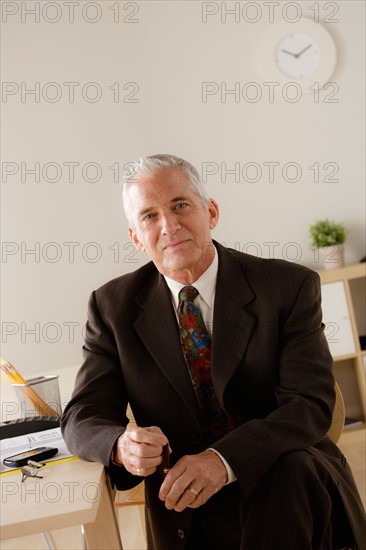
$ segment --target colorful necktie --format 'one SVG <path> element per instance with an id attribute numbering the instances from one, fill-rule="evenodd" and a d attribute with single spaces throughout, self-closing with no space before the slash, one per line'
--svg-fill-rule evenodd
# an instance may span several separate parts
<path id="1" fill-rule="evenodd" d="M 180 337 L 184 356 L 200 408 L 203 416 L 203 422 L 206 427 L 215 440 L 221 437 L 234 428 L 232 421 L 228 418 L 220 406 L 215 394 L 210 371 L 211 365 L 211 339 L 208 333 L 199 308 L 194 305 L 193 300 L 200 294 L 194 286 L 185 286 L 179 293 L 178 315 L 180 331 Z"/>

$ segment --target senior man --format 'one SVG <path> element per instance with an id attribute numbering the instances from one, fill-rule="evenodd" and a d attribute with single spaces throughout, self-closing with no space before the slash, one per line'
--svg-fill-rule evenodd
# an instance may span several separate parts
<path id="1" fill-rule="evenodd" d="M 219 207 L 215 200 L 207 197 L 196 169 L 189 162 L 171 155 L 156 155 L 139 159 L 136 170 L 127 177 L 123 193 L 130 237 L 138 249 L 147 253 L 151 261 L 134 272 L 112 280 L 91 294 L 82 365 L 77 377 L 74 393 L 63 415 L 62 430 L 69 449 L 81 458 L 104 463 L 116 488 L 123 490 L 132 488 L 145 479 L 148 548 L 158 550 L 192 549 L 223 550 L 325 550 L 348 547 L 366 550 L 366 525 L 364 512 L 347 461 L 327 436 L 335 400 L 332 360 L 323 331 L 319 277 L 315 272 L 294 263 L 253 257 L 225 247 L 212 240 L 211 233 L 219 221 Z M 171 466 L 164 479 L 161 474 L 162 453 L 168 444 Z M 129 403 L 137 424 L 129 423 L 125 413 Z"/>

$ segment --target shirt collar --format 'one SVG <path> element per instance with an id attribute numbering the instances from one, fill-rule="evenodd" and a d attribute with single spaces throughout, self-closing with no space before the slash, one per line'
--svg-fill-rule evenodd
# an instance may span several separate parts
<path id="1" fill-rule="evenodd" d="M 192 284 L 198 291 L 201 297 L 211 309 L 213 308 L 218 268 L 218 256 L 216 251 L 212 262 L 205 272 Z M 177 309 L 179 301 L 178 294 L 183 287 L 182 283 L 176 281 L 168 277 L 164 276 L 167 284 L 172 294 L 175 309 Z"/>

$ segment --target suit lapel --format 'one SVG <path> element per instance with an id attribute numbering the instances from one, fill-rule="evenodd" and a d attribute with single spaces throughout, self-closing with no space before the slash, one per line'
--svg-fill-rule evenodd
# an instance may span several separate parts
<path id="1" fill-rule="evenodd" d="M 218 400 L 223 404 L 223 394 L 228 383 L 243 358 L 254 328 L 256 324 L 256 318 L 246 310 L 246 306 L 255 299 L 255 294 L 245 277 L 238 256 L 228 251 L 222 246 L 215 243 L 219 254 L 219 269 L 216 288 L 214 311 L 214 330 L 212 346 L 212 377 L 215 390 Z"/>
<path id="2" fill-rule="evenodd" d="M 146 286 L 145 290 L 136 297 L 136 301 L 142 310 L 141 314 L 135 322 L 134 327 L 150 354 L 172 385 L 191 411 L 197 414 L 198 406 L 194 391 L 184 359 L 180 342 L 178 326 L 169 290 L 163 277 L 157 272 L 153 283 Z"/>
<path id="3" fill-rule="evenodd" d="M 225 388 L 242 360 L 256 323 L 256 318 L 246 309 L 247 305 L 255 299 L 255 294 L 246 279 L 242 269 L 239 257 L 215 242 L 219 257 L 219 268 L 216 288 L 214 310 L 214 333 L 212 343 L 212 379 L 217 397 L 222 404 Z M 184 359 L 180 342 L 178 326 L 169 290 L 163 276 L 157 272 L 142 291 L 135 299 L 141 309 L 141 314 L 135 322 L 134 327 L 152 357 L 193 414 L 197 414 L 199 409 Z"/>

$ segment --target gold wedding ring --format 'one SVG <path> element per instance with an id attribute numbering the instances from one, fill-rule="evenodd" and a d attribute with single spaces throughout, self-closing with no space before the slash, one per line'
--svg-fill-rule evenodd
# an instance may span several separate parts
<path id="1" fill-rule="evenodd" d="M 188 489 L 196 498 L 199 493 L 199 491 L 198 491 L 192 487 L 188 487 Z"/>

